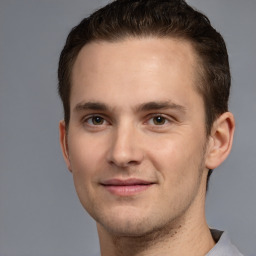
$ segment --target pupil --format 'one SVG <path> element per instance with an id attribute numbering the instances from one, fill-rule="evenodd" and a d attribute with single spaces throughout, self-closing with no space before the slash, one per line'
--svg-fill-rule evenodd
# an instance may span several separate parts
<path id="1" fill-rule="evenodd" d="M 93 120 L 94 124 L 102 124 L 103 121 L 101 117 L 94 117 Z"/>
<path id="2" fill-rule="evenodd" d="M 159 116 L 154 118 L 154 122 L 156 125 L 163 124 L 165 123 L 165 119 L 163 117 Z"/>

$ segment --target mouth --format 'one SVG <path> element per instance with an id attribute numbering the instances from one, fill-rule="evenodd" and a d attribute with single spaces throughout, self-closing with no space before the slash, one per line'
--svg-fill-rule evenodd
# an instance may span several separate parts
<path id="1" fill-rule="evenodd" d="M 100 184 L 106 189 L 106 190 L 112 194 L 120 196 L 130 196 L 138 194 L 148 189 L 157 183 L 153 182 L 139 179 L 128 179 L 124 180 L 118 179 L 109 179 L 111 180 L 107 180 Z"/>

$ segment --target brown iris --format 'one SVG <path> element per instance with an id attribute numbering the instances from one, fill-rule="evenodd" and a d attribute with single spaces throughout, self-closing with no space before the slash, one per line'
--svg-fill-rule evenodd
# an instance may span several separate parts
<path id="1" fill-rule="evenodd" d="M 164 117 L 160 116 L 157 116 L 153 118 L 153 123 L 156 125 L 161 125 L 165 124 L 166 120 Z"/>
<path id="2" fill-rule="evenodd" d="M 104 122 L 104 118 L 103 118 L 99 116 L 94 116 L 93 118 L 92 116 L 92 121 L 93 125 L 102 125 Z"/>

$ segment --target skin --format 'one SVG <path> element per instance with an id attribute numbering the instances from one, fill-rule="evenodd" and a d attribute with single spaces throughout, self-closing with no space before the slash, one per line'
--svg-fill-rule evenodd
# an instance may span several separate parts
<path id="1" fill-rule="evenodd" d="M 96 221 L 99 235 L 102 255 L 205 255 L 214 245 L 205 217 L 204 205 L 205 207 L 206 180 L 208 169 L 215 169 L 228 155 L 231 148 L 234 129 L 234 119 L 232 114 L 228 112 L 220 116 L 214 123 L 211 135 L 207 138 L 205 127 L 205 114 L 203 100 L 195 88 L 198 80 L 197 69 L 197 57 L 189 42 L 171 39 L 147 38 L 139 39 L 133 38 L 115 42 L 94 42 L 87 45 L 80 51 L 73 68 L 70 102 L 71 115 L 68 131 L 63 120 L 60 124 L 60 142 L 68 169 L 72 172 L 77 193 L 82 205 Z M 114 180 L 119 182 L 134 179 L 146 181 L 147 185 L 129 186 L 110 186 L 105 184 Z"/>

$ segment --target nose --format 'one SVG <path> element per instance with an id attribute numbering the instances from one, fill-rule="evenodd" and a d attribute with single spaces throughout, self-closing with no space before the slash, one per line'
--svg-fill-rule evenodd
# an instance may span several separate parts
<path id="1" fill-rule="evenodd" d="M 108 152 L 108 162 L 113 165 L 120 167 L 127 167 L 131 166 L 138 165 L 142 162 L 144 155 L 140 141 L 139 136 L 139 131 L 136 131 L 136 128 L 129 125 L 123 125 L 121 128 L 121 126 L 115 129 L 115 132 L 113 132 L 113 136 L 111 137 L 110 148 Z"/>

